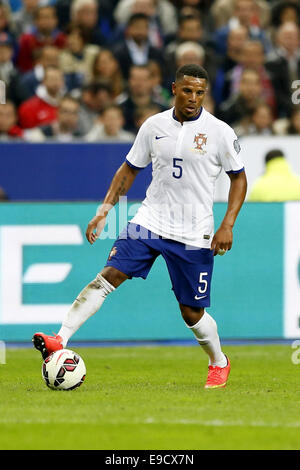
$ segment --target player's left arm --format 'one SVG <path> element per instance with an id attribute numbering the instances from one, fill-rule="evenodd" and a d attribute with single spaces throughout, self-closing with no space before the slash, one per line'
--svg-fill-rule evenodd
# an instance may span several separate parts
<path id="1" fill-rule="evenodd" d="M 247 188 L 247 180 L 245 170 L 238 173 L 229 173 L 230 183 L 227 211 L 219 228 L 216 232 L 212 240 L 211 249 L 214 250 L 214 255 L 218 254 L 219 250 L 223 250 L 227 251 L 231 249 L 233 241 L 233 227 L 239 212 L 245 199 Z"/>

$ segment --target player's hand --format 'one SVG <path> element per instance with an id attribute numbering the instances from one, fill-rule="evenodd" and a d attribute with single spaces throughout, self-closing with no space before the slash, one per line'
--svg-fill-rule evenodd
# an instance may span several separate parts
<path id="1" fill-rule="evenodd" d="M 211 248 L 214 252 L 214 257 L 218 254 L 223 254 L 230 250 L 232 246 L 233 238 L 232 227 L 228 225 L 221 225 L 219 229 L 217 231 L 214 236 L 211 244 Z"/>
<path id="2" fill-rule="evenodd" d="M 105 225 L 106 221 L 106 217 L 103 215 L 97 215 L 90 221 L 87 227 L 86 233 L 86 237 L 90 244 L 92 244 L 97 240 L 101 233 Z"/>

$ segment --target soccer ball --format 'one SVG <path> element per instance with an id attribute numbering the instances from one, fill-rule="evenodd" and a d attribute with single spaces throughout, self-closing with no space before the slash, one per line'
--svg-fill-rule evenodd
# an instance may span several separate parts
<path id="1" fill-rule="evenodd" d="M 57 390 L 72 390 L 80 386 L 84 381 L 86 374 L 86 368 L 83 360 L 76 352 L 66 349 L 61 349 L 50 354 L 44 361 L 42 367 L 42 376 L 47 386 L 52 389 Z"/>

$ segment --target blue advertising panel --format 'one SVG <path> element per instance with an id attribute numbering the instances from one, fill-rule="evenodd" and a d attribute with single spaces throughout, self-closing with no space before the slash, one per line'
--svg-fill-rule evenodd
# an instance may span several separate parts
<path id="1" fill-rule="evenodd" d="M 81 143 L 70 143 L 66 144 L 52 143 L 47 144 L 19 143 L 3 143 L 1 145 L 1 162 L 0 185 L 6 192 L 10 200 L 33 201 L 64 201 L 99 200 L 104 198 L 114 174 L 124 161 L 132 144 L 125 143 L 97 143 L 93 144 Z M 135 183 L 128 193 L 128 199 L 143 199 L 147 188 L 151 180 L 151 165 L 137 175 Z"/>

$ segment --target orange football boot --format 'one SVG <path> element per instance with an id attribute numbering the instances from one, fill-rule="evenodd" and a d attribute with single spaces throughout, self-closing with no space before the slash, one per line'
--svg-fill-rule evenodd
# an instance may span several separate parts
<path id="1" fill-rule="evenodd" d="M 58 350 L 63 349 L 62 340 L 62 338 L 58 335 L 51 336 L 43 333 L 35 333 L 32 339 L 35 348 L 41 352 L 43 359 L 45 359 L 53 352 Z"/>
<path id="2" fill-rule="evenodd" d="M 229 358 L 225 356 L 227 360 L 227 366 L 223 367 L 224 368 L 217 366 L 211 366 L 211 364 L 208 368 L 208 375 L 206 383 L 204 387 L 205 388 L 207 389 L 224 388 L 226 385 L 230 371 L 230 367 L 231 369 Z"/>

